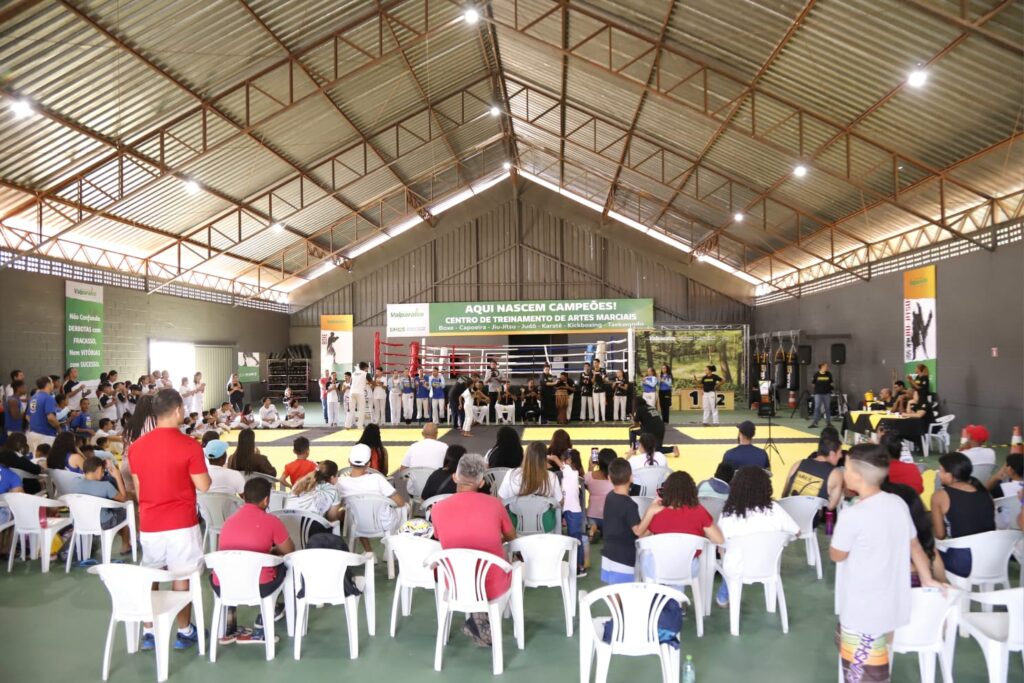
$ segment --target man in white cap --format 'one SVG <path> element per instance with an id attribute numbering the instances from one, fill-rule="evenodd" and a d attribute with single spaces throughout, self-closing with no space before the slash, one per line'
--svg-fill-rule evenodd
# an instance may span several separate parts
<path id="1" fill-rule="evenodd" d="M 339 495 L 343 502 L 347 497 L 361 495 L 379 495 L 389 498 L 399 507 L 406 506 L 406 501 L 383 475 L 368 469 L 372 451 L 366 444 L 356 444 L 350 449 L 349 458 L 350 470 L 348 476 L 339 477 L 336 485 Z M 393 527 L 398 519 L 394 509 L 389 506 L 381 509 L 381 524 L 386 528 Z M 369 539 L 360 538 L 364 552 L 371 551 Z"/>
<path id="2" fill-rule="evenodd" d="M 207 460 L 207 469 L 211 479 L 211 484 L 208 493 L 224 493 L 232 495 L 242 495 L 245 483 L 245 479 L 242 472 L 224 467 L 226 460 L 228 448 L 228 443 L 222 440 L 216 439 L 208 442 L 204 448 L 204 453 Z"/>

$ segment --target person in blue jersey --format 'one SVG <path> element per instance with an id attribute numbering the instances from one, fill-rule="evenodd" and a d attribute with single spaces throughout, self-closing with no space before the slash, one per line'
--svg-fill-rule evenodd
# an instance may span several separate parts
<path id="1" fill-rule="evenodd" d="M 409 368 L 401 379 L 402 399 L 402 420 L 407 424 L 411 424 L 415 414 L 415 400 L 416 382 L 413 375 L 413 369 Z"/>
<path id="2" fill-rule="evenodd" d="M 60 424 L 57 418 L 58 407 L 53 394 L 53 382 L 48 376 L 42 376 L 36 380 L 37 391 L 33 394 L 28 403 L 28 408 L 26 412 L 28 420 L 28 431 L 27 435 L 30 451 L 34 452 L 37 446 L 42 443 L 52 444 L 60 428 Z"/>
<path id="3" fill-rule="evenodd" d="M 431 420 L 430 401 L 430 391 L 428 379 L 425 374 L 414 373 L 417 419 L 421 424 Z"/>
<path id="4" fill-rule="evenodd" d="M 69 425 L 70 429 L 74 434 L 85 437 L 87 440 L 91 440 L 95 434 L 93 427 L 92 418 L 90 411 L 91 403 L 89 398 L 82 398 L 80 401 L 80 408 L 71 419 Z"/>
<path id="5" fill-rule="evenodd" d="M 642 381 L 642 396 L 645 403 L 653 409 L 657 409 L 657 393 L 659 384 L 659 380 L 653 367 L 648 367 L 645 376 Z"/>
<path id="6" fill-rule="evenodd" d="M 442 422 L 446 418 L 445 407 L 445 382 L 436 366 L 427 380 L 432 413 L 432 421 L 436 423 Z"/>

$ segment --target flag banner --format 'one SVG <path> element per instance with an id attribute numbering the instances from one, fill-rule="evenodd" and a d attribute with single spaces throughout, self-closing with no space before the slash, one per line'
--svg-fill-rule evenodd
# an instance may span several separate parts
<path id="1" fill-rule="evenodd" d="M 104 350 L 104 317 L 103 286 L 66 281 L 65 318 L 65 366 L 79 368 L 79 380 L 85 383 L 97 383 L 103 370 Z"/>
<path id="2" fill-rule="evenodd" d="M 320 347 L 321 371 L 329 370 L 341 373 L 352 370 L 353 358 L 353 316 L 349 314 L 343 315 L 324 315 L 320 317 L 321 324 Z"/>
<path id="3" fill-rule="evenodd" d="M 903 310 L 905 375 L 916 375 L 918 364 L 924 364 L 929 368 L 931 392 L 937 391 L 936 271 L 934 264 L 903 272 L 904 302 Z"/>

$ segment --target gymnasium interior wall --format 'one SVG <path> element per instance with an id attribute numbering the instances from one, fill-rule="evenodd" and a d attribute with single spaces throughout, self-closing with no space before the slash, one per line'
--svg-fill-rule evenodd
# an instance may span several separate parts
<path id="1" fill-rule="evenodd" d="M 937 382 L 942 412 L 957 415 L 952 427 L 954 445 L 959 442 L 959 430 L 969 422 L 988 425 L 995 443 L 1007 444 L 1012 427 L 1024 419 L 1024 241 L 999 246 L 994 252 L 980 251 L 937 262 Z M 846 343 L 847 364 L 841 370 L 842 388 L 852 401 L 890 384 L 892 368 L 903 374 L 903 290 L 902 273 L 897 272 L 827 291 L 753 309 L 753 333 L 800 328 L 813 349 L 814 364 L 827 359 L 832 343 Z"/>
<path id="2" fill-rule="evenodd" d="M 104 367 L 118 369 L 123 377 L 134 379 L 147 370 L 149 339 L 232 346 L 239 350 L 267 353 L 285 351 L 289 337 L 289 315 L 108 286 L 104 286 Z M 41 374 L 63 371 L 65 362 L 64 347 L 65 279 L 5 268 L 0 270 L 0 287 L 5 303 L 0 323 L 0 383 L 8 382 L 7 372 L 15 368 L 23 369 L 30 384 Z M 228 378 L 207 378 L 211 386 L 216 387 Z"/>
<path id="3" fill-rule="evenodd" d="M 508 180 L 445 213 L 434 227 L 424 224 L 356 259 L 352 273 L 334 271 L 291 295 L 303 308 L 291 315 L 291 343 L 319 347 L 319 315 L 352 313 L 354 317 L 354 358 L 372 360 L 374 332 L 384 333 L 385 311 L 388 303 L 466 301 L 611 298 L 654 298 L 656 323 L 749 324 L 749 284 L 703 263 L 688 263 L 684 255 L 669 251 L 663 244 L 615 222 L 601 224 L 600 215 L 538 185 L 520 180 L 518 193 Z M 437 346 L 484 345 L 516 343 L 506 335 L 430 339 Z M 569 335 L 572 342 L 588 342 L 594 335 Z M 407 345 L 410 339 L 391 340 Z M 318 372 L 319 358 L 312 361 Z"/>

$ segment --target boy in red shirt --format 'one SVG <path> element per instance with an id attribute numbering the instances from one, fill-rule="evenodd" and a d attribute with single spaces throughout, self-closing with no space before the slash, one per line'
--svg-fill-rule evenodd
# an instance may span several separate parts
<path id="1" fill-rule="evenodd" d="M 914 462 L 904 462 L 900 460 L 902 449 L 902 439 L 898 434 L 888 431 L 883 433 L 880 439 L 880 445 L 887 450 L 890 457 L 889 474 L 889 482 L 908 485 L 920 495 L 924 492 L 923 479 L 920 471 Z"/>
<path id="2" fill-rule="evenodd" d="M 139 502 L 140 536 L 143 566 L 167 569 L 172 572 L 188 571 L 196 568 L 203 559 L 202 538 L 198 524 L 196 491 L 206 492 L 211 484 L 202 447 L 198 442 L 179 431 L 186 415 L 182 397 L 175 389 L 162 389 L 153 397 L 152 409 L 156 419 L 156 427 L 131 444 L 127 456 Z M 196 643 L 201 635 L 190 621 L 191 606 L 187 605 L 178 615 L 178 634 L 174 649 L 185 649 Z M 141 648 L 148 651 L 155 648 L 154 635 L 150 624 L 145 626 Z M 177 591 L 189 591 L 189 580 L 174 581 L 173 588 Z"/>
<path id="3" fill-rule="evenodd" d="M 245 504 L 223 523 L 219 540 L 219 550 L 242 550 L 266 554 L 285 555 L 294 551 L 295 547 L 282 520 L 266 512 L 270 501 L 271 483 L 265 479 L 253 478 L 246 482 L 243 493 Z M 220 644 L 229 644 L 235 642 L 256 644 L 265 642 L 261 617 L 258 617 L 252 631 L 236 628 L 235 608 L 229 608 L 224 636 L 219 639 Z M 263 598 L 275 591 L 285 579 L 287 569 L 283 564 L 275 567 L 263 567 L 260 576 L 260 593 Z M 216 573 L 212 571 L 210 579 L 214 592 L 220 594 L 220 586 Z M 283 603 L 279 603 L 275 610 L 275 620 L 283 614 Z"/>
<path id="4" fill-rule="evenodd" d="M 309 459 L 310 441 L 305 437 L 299 436 L 293 442 L 293 449 L 296 459 L 286 465 L 281 478 L 284 482 L 292 486 L 300 479 L 317 469 L 317 464 Z"/>

